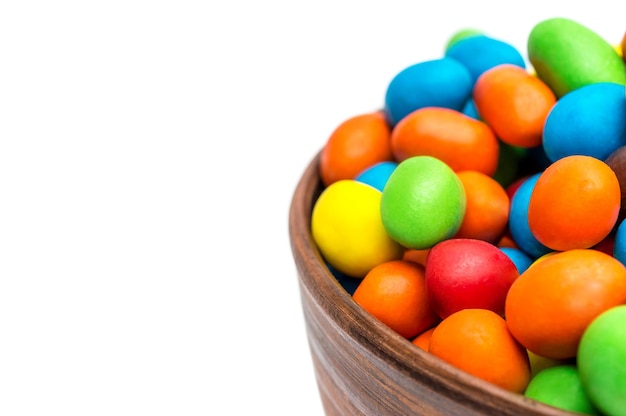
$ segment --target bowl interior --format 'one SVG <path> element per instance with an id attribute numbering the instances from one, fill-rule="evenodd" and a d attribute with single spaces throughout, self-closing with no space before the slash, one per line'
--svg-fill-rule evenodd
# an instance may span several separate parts
<path id="1" fill-rule="evenodd" d="M 573 414 L 507 391 L 464 372 L 422 350 L 383 324 L 358 305 L 330 272 L 313 240 L 310 219 L 313 206 L 323 188 L 318 171 L 319 152 L 306 168 L 293 194 L 289 216 L 289 234 L 293 257 L 297 268 L 301 298 L 310 349 L 322 402 L 328 415 L 414 415 L 418 414 L 439 415 L 523 415 L 564 416 Z"/>

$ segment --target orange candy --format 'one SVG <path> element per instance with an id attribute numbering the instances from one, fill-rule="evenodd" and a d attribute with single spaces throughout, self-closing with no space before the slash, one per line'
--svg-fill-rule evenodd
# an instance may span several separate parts
<path id="1" fill-rule="evenodd" d="M 552 90 L 540 79 L 530 74 L 523 68 L 509 64 L 502 64 L 485 71 L 476 81 L 473 92 L 473 98 L 478 112 L 483 120 L 492 127 L 499 139 L 510 145 L 528 148 L 540 145 L 542 140 L 543 127 L 548 114 L 556 102 L 556 98 Z"/>
<path id="2" fill-rule="evenodd" d="M 538 179 L 530 198 L 528 210 L 528 223 L 531 231 L 537 240 L 553 250 L 561 251 L 578 248 L 589 248 L 601 242 L 615 226 L 620 209 L 621 197 L 619 182 L 614 172 L 604 161 L 588 156 L 574 155 L 560 159 L 548 166 Z"/>
<path id="3" fill-rule="evenodd" d="M 425 155 L 436 157 L 444 162 L 455 171 L 468 170 L 475 170 L 491 176 L 496 172 L 499 156 L 499 143 L 492 130 L 483 122 L 467 116 L 460 112 L 448 108 L 432 107 L 426 107 L 415 111 L 404 117 L 393 129 L 391 133 L 391 145 L 393 154 L 398 161 L 402 161 L 410 157 Z"/>
<path id="4" fill-rule="evenodd" d="M 393 161 L 393 156 L 391 152 L 390 137 L 391 130 L 382 111 L 378 111 L 355 116 L 344 121 L 332 132 L 321 152 L 319 166 L 321 179 L 325 187 L 341 179 L 354 179 L 359 173 L 377 163 L 387 161 Z"/>
<path id="5" fill-rule="evenodd" d="M 426 260 L 430 249 L 406 249 L 403 254 L 402 260 L 412 261 L 421 265 L 424 266 L 426 265 Z"/>
<path id="6" fill-rule="evenodd" d="M 494 312 L 484 309 L 463 309 L 448 316 L 437 325 L 430 339 L 429 352 L 460 369 L 482 379 L 512 392 L 523 393 L 530 379 L 531 370 L 527 351 L 511 334 L 504 319 Z"/>
<path id="7" fill-rule="evenodd" d="M 534 262 L 512 285 L 508 293 L 505 304 L 505 314 L 508 327 L 517 340 L 533 353 L 552 359 L 563 359 L 575 357 L 581 336 L 592 320 L 604 311 L 614 306 L 626 303 L 626 268 L 614 257 L 593 249 L 577 249 L 563 252 L 553 253 Z"/>
<path id="8" fill-rule="evenodd" d="M 428 351 L 429 349 L 430 340 L 435 329 L 435 327 L 429 329 L 427 329 L 412 340 L 412 343 L 425 351 Z"/>
<path id="9" fill-rule="evenodd" d="M 372 315 L 407 339 L 412 339 L 423 331 L 433 326 L 439 319 L 430 306 L 426 292 L 424 277 L 424 267 L 414 262 L 401 260 L 394 260 L 377 265 L 368 272 L 353 294 L 353 300 L 361 306 Z"/>
<path id="10" fill-rule="evenodd" d="M 501 248 L 512 248 L 519 249 L 519 247 L 515 242 L 511 236 L 509 230 L 507 229 L 504 234 L 496 244 L 496 246 L 500 247 Z"/>
<path id="11" fill-rule="evenodd" d="M 456 173 L 463 185 L 466 195 L 466 211 L 460 228 L 454 238 L 470 238 L 484 240 L 495 245 L 505 233 L 508 222 L 510 202 L 507 192 L 494 178 L 477 171 L 462 171 Z"/>

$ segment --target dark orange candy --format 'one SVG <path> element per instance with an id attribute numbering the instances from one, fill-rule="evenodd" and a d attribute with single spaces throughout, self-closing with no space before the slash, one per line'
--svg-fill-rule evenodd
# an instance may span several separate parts
<path id="1" fill-rule="evenodd" d="M 556 98 L 553 92 L 542 80 L 528 73 L 525 69 L 518 66 L 507 64 L 502 64 L 485 71 L 476 81 L 473 92 L 473 98 L 478 112 L 483 120 L 492 127 L 499 139 L 508 144 L 526 148 L 534 147 L 541 144 L 544 123 L 550 110 L 556 102 Z"/>
<path id="2" fill-rule="evenodd" d="M 530 380 L 531 370 L 527 351 L 510 333 L 504 318 L 492 311 L 484 309 L 463 309 L 447 317 L 436 326 L 430 338 L 429 345 L 429 352 L 455 366 L 473 375 L 509 391 L 519 393 L 523 393 Z"/>
<path id="3" fill-rule="evenodd" d="M 402 161 L 411 157 L 426 155 L 440 159 L 455 171 L 468 170 L 474 170 L 492 176 L 496 172 L 499 156 L 499 142 L 490 127 L 482 121 L 472 118 L 458 111 L 446 108 L 436 107 L 426 107 L 415 111 L 404 117 L 393 129 L 391 135 L 392 152 L 398 161 Z"/>
<path id="4" fill-rule="evenodd" d="M 430 306 L 426 292 L 424 267 L 411 261 L 395 260 L 379 264 L 370 270 L 356 289 L 353 295 L 354 301 L 379 320 L 406 338 L 412 339 L 425 330 L 433 326 L 439 319 Z"/>
<path id="5" fill-rule="evenodd" d="M 462 171 L 456 173 L 464 187 L 466 195 L 466 211 L 460 228 L 455 237 L 460 238 L 470 238 L 484 240 L 495 245 L 505 233 L 508 223 L 510 200 L 506 190 L 492 177 L 476 171 Z"/>
<path id="6" fill-rule="evenodd" d="M 620 209 L 621 197 L 619 182 L 615 173 L 605 162 L 590 156 L 574 155 L 557 160 L 542 172 L 537 181 L 530 199 L 528 209 L 528 222 L 531 232 L 539 242 L 553 250 L 562 251 L 573 249 L 589 248 L 599 243 L 609 235 L 616 223 Z"/>
<path id="7" fill-rule="evenodd" d="M 512 285 L 508 293 L 505 305 L 505 314 L 508 327 L 517 340 L 535 354 L 554 359 L 565 359 L 575 357 L 581 336 L 591 321 L 605 310 L 626 302 L 626 268 L 614 257 L 593 249 L 577 249 L 560 252 L 555 252 L 541 258 L 524 271 Z"/>
<path id="8" fill-rule="evenodd" d="M 426 330 L 414 338 L 411 342 L 416 346 L 424 350 L 424 351 L 428 351 L 431 337 L 436 327 L 432 327 L 432 328 Z"/>
<path id="9" fill-rule="evenodd" d="M 322 182 L 326 186 L 343 179 L 353 179 L 361 172 L 377 163 L 387 161 L 393 161 L 390 143 L 390 134 L 391 130 L 382 111 L 377 111 L 355 116 L 344 121 L 332 132 L 321 152 L 319 166 Z"/>
<path id="10" fill-rule="evenodd" d="M 412 261 L 421 265 L 424 266 L 426 265 L 426 260 L 430 249 L 406 249 L 403 254 L 402 260 Z"/>

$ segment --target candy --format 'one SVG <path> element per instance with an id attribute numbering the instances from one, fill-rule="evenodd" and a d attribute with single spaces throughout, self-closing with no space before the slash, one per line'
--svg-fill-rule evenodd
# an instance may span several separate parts
<path id="1" fill-rule="evenodd" d="M 578 351 L 577 360 L 581 380 L 585 390 L 590 399 L 603 414 L 610 416 L 623 415 L 626 408 L 626 350 L 626 305 L 620 305 L 605 311 L 592 321 L 583 334 Z"/>
<path id="2" fill-rule="evenodd" d="M 421 265 L 425 266 L 427 257 L 430 249 L 406 249 L 403 255 L 403 259 L 406 260 L 412 261 Z"/>
<path id="3" fill-rule="evenodd" d="M 530 376 L 529 358 L 525 350 L 511 334 L 503 317 L 490 310 L 482 309 L 463 309 L 447 317 L 436 326 L 431 336 L 429 346 L 429 352 L 447 362 L 469 373 L 511 392 L 522 393 L 529 382 Z"/>
<path id="4" fill-rule="evenodd" d="M 311 220 L 311 226 L 313 238 L 322 255 L 329 264 L 338 271 L 352 277 L 362 277 L 371 269 L 378 264 L 388 261 L 401 258 L 404 251 L 403 247 L 390 238 L 382 224 L 380 213 L 381 192 L 366 184 L 352 180 L 340 180 L 327 187 L 319 196 L 313 208 Z"/>
<path id="5" fill-rule="evenodd" d="M 583 25 L 570 19 L 557 17 L 545 20 L 534 26 L 529 35 L 527 43 L 528 57 L 539 78 L 545 82 L 554 92 L 558 98 L 576 89 L 592 83 L 605 82 L 611 82 L 626 85 L 626 68 L 622 60 L 611 45 L 595 32 Z"/>
<path id="6" fill-rule="evenodd" d="M 621 84 L 601 82 L 587 85 L 579 88 L 565 95 L 558 100 L 547 117 L 543 131 L 543 145 L 547 156 L 553 161 L 572 155 L 585 155 L 604 160 L 618 148 L 626 144 L 626 87 Z"/>
<path id="7" fill-rule="evenodd" d="M 460 228 L 466 208 L 466 198 L 463 185 L 453 170 L 446 164 L 440 160 L 430 156 L 414 156 L 399 163 L 387 182 L 380 203 L 380 213 L 384 227 L 390 237 L 405 247 L 413 249 L 426 249 L 445 239 L 452 237 Z"/>
<path id="8" fill-rule="evenodd" d="M 391 149 L 396 160 L 401 161 L 413 156 L 432 156 L 444 162 L 455 171 L 466 170 L 473 170 L 481 172 L 487 175 L 493 175 L 497 169 L 499 154 L 499 143 L 491 128 L 483 122 L 464 115 L 458 111 L 450 109 L 437 107 L 428 107 L 414 111 L 402 119 L 394 128 L 391 134 Z"/>
<path id="9" fill-rule="evenodd" d="M 621 199 L 619 183 L 613 170 L 603 161 L 589 156 L 573 155 L 558 160 L 541 173 L 534 187 L 528 206 L 528 221 L 531 232 L 544 246 L 561 251 L 579 248 L 589 248 L 603 240 L 611 231 L 616 223 L 619 212 Z"/>
<path id="10" fill-rule="evenodd" d="M 600 314 L 614 306 L 626 303 L 626 267 L 610 255 L 591 249 L 577 249 L 551 254 L 534 263 L 513 282 L 507 295 L 505 305 L 505 314 L 508 326 L 514 337 L 529 350 L 544 357 L 559 359 L 575 357 L 580 339 L 587 326 Z"/>
<path id="11" fill-rule="evenodd" d="M 519 273 L 520 274 L 524 272 L 534 261 L 525 253 L 521 250 L 516 248 L 510 247 L 500 247 L 500 249 L 515 265 Z"/>
<path id="12" fill-rule="evenodd" d="M 442 319 L 462 309 L 475 308 L 488 309 L 500 315 L 504 313 L 505 298 L 510 287 L 519 275 L 517 268 L 507 255 L 494 245 L 481 240 L 455 238 L 440 242 L 431 249 L 427 259 L 426 272 L 426 286 L 432 308 Z"/>
<path id="13" fill-rule="evenodd" d="M 626 146 L 620 146 L 607 157 L 605 161 L 607 164 L 615 173 L 619 183 L 621 195 L 621 199 L 620 212 L 618 216 L 618 221 L 621 221 L 626 218 Z"/>
<path id="14" fill-rule="evenodd" d="M 524 393 L 525 396 L 560 409 L 583 414 L 595 415 L 599 414 L 593 405 L 585 392 L 576 366 L 572 364 L 554 366 L 544 370 L 531 379 Z"/>
<path id="15" fill-rule="evenodd" d="M 465 36 L 464 38 L 454 42 L 445 52 L 445 56 L 456 59 L 464 65 L 470 73 L 474 82 L 486 71 L 496 66 L 504 64 L 509 64 L 514 65 L 522 69 L 527 65 L 521 53 L 516 48 L 509 44 L 500 40 L 484 35 L 474 36 Z"/>
<path id="16" fill-rule="evenodd" d="M 407 339 L 413 338 L 439 321 L 438 317 L 431 309 L 425 287 L 424 267 L 409 261 L 397 260 L 383 263 L 373 268 L 369 271 L 355 291 L 353 296 L 353 300 L 378 319 Z"/>
<path id="17" fill-rule="evenodd" d="M 385 110 L 390 124 L 394 125 L 407 115 L 418 109 L 426 107 L 440 107 L 453 109 L 460 111 L 471 96 L 473 84 L 471 75 L 465 66 L 454 58 L 443 58 L 421 62 L 408 67 L 396 74 L 389 84 L 385 96 Z"/>
<path id="18" fill-rule="evenodd" d="M 509 217 L 509 230 L 513 239 L 519 248 L 527 254 L 533 259 L 538 258 L 552 250 L 547 247 L 537 240 L 530 228 L 528 220 L 528 207 L 532 193 L 540 174 L 536 173 L 526 179 L 520 184 L 511 201 L 511 205 Z"/>
<path id="19" fill-rule="evenodd" d="M 435 329 L 435 327 L 433 327 L 426 330 L 424 331 L 412 340 L 412 344 L 424 350 L 424 351 L 428 351 L 429 349 L 430 340 Z"/>
<path id="20" fill-rule="evenodd" d="M 381 191 L 382 191 L 389 177 L 393 172 L 397 166 L 397 163 L 392 161 L 388 161 L 386 162 L 379 162 L 367 168 L 356 176 L 355 180 L 368 184 Z"/>
<path id="21" fill-rule="evenodd" d="M 390 144 L 390 128 L 382 111 L 357 115 L 342 122 L 331 134 L 321 152 L 319 165 L 320 173 L 323 183 L 327 186 L 338 180 L 347 179 L 352 179 L 362 171 L 375 163 L 393 160 Z"/>
<path id="22" fill-rule="evenodd" d="M 619 261 L 626 266 L 626 221 L 622 220 L 619 224 L 616 231 L 614 247 L 613 248 L 613 256 Z"/>
<path id="23" fill-rule="evenodd" d="M 473 98 L 470 98 L 465 104 L 461 110 L 461 112 L 467 116 L 475 119 L 480 120 L 480 116 L 477 111 Z"/>
<path id="24" fill-rule="evenodd" d="M 361 281 L 361 277 L 355 277 L 349 276 L 336 270 L 333 266 L 328 263 L 325 263 L 328 269 L 335 278 L 340 285 L 344 288 L 348 294 L 353 295 L 354 292 L 359 285 Z"/>
<path id="25" fill-rule="evenodd" d="M 473 96 L 478 112 L 485 121 L 502 141 L 511 145 L 528 148 L 540 145 L 545 120 L 556 101 L 554 94 L 546 84 L 536 77 L 529 75 L 526 70 L 517 66 L 507 64 L 497 66 L 483 73 L 476 82 L 474 89 Z"/>
<path id="26" fill-rule="evenodd" d="M 554 359 L 541 356 L 536 354 L 531 351 L 527 350 L 531 367 L 531 373 L 532 377 L 536 376 L 539 372 L 547 368 L 553 367 L 559 365 L 570 364 L 574 361 L 570 359 Z"/>
<path id="27" fill-rule="evenodd" d="M 478 171 L 467 170 L 456 173 L 462 183 L 466 194 L 466 211 L 460 228 L 454 238 L 470 238 L 483 240 L 493 244 L 500 240 L 507 228 L 510 205 L 510 200 L 505 190 L 495 179 Z"/>
<path id="28" fill-rule="evenodd" d="M 446 44 L 444 49 L 446 51 L 459 41 L 468 38 L 468 37 L 484 35 L 483 31 L 473 28 L 466 28 L 461 30 L 460 30 L 453 34 L 450 38 Z"/>

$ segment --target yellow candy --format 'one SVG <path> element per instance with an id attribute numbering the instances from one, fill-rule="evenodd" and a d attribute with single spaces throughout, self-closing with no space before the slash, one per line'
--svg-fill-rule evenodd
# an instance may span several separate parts
<path id="1" fill-rule="evenodd" d="M 541 256 L 534 260 L 532 264 L 528 267 L 532 267 L 534 265 L 539 263 L 549 257 L 553 255 L 558 253 L 558 251 L 551 251 Z"/>
<path id="2" fill-rule="evenodd" d="M 559 365 L 563 365 L 569 362 L 565 359 L 554 359 L 541 356 L 529 350 L 527 350 L 528 355 L 531 368 L 531 374 L 533 377 L 541 371 L 541 370 Z"/>
<path id="3" fill-rule="evenodd" d="M 383 225 L 380 214 L 381 191 L 371 186 L 354 180 L 341 180 L 331 184 L 320 195 L 313 208 L 311 220 L 311 226 L 313 238 L 322 255 L 327 263 L 337 270 L 347 275 L 355 277 L 364 277 L 370 269 L 379 264 L 384 262 L 401 258 L 405 248 L 390 238 Z"/>

